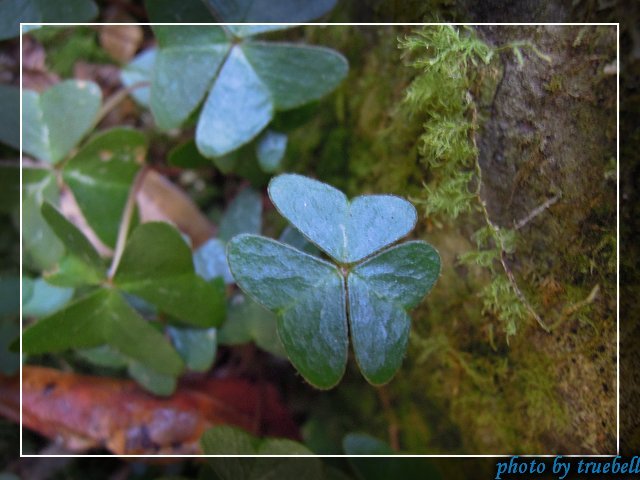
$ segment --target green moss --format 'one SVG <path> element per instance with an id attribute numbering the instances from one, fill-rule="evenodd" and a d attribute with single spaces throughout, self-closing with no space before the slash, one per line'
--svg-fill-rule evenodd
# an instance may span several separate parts
<path id="1" fill-rule="evenodd" d="M 563 84 L 562 77 L 559 75 L 554 75 L 549 82 L 545 85 L 545 89 L 550 93 L 557 93 L 563 90 Z"/>
<path id="2" fill-rule="evenodd" d="M 503 71 L 496 55 L 469 29 L 456 30 L 449 27 L 423 27 L 418 34 L 400 27 L 376 29 L 331 29 L 329 45 L 345 53 L 351 64 L 350 76 L 337 95 L 319 104 L 307 124 L 291 132 L 290 167 L 315 174 L 352 194 L 388 192 L 410 197 L 420 208 L 421 216 L 414 234 L 437 247 L 444 267 L 440 279 L 424 303 L 414 311 L 409 350 L 402 369 L 388 389 L 396 419 L 391 429 L 379 400 L 374 421 L 355 408 L 341 428 L 367 424 L 367 433 L 387 439 L 389 430 L 398 430 L 401 448 L 414 453 L 466 453 L 547 452 L 550 444 L 583 452 L 587 443 L 566 443 L 574 434 L 568 418 L 602 421 L 602 414 L 584 411 L 584 404 L 598 405 L 601 391 L 582 392 L 580 403 L 571 396 L 576 384 L 600 385 L 597 378 L 610 353 L 609 330 L 594 322 L 594 318 L 610 319 L 613 311 L 599 302 L 583 303 L 596 284 L 609 291 L 615 245 L 610 228 L 610 208 L 596 208 L 582 227 L 581 241 L 571 243 L 565 254 L 546 265 L 529 261 L 547 232 L 546 227 L 526 235 L 488 223 L 478 192 L 477 150 L 473 141 L 483 120 L 478 104 L 489 105 Z M 554 328 L 553 337 L 539 328 L 507 279 L 500 261 L 504 257 L 508 265 L 517 265 L 514 275 L 523 294 Z M 515 185 L 528 186 L 529 173 L 540 167 L 541 157 L 532 154 Z M 543 136 L 525 131 L 521 139 L 527 149 L 541 152 Z M 548 228 L 568 228 L 562 220 Z M 396 49 L 395 37 L 408 49 Z M 305 35 L 321 35 L 313 27 Z"/>

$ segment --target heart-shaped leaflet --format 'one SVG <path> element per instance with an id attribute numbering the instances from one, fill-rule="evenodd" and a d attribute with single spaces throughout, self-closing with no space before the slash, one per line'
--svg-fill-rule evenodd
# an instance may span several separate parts
<path id="1" fill-rule="evenodd" d="M 347 279 L 349 323 L 356 360 L 365 378 L 372 384 L 379 385 L 388 382 L 399 368 L 407 345 L 411 320 L 406 310 L 417 306 L 436 281 L 440 270 L 440 258 L 435 249 L 425 242 L 419 241 L 412 241 L 389 248 L 358 265 L 348 274 Z"/>
<path id="2" fill-rule="evenodd" d="M 417 217 L 415 209 L 411 203 L 399 197 L 388 195 L 367 195 L 357 197 L 350 201 L 342 192 L 324 183 L 297 174 L 283 174 L 271 179 L 268 190 L 271 199 L 278 210 L 287 220 L 310 240 L 339 263 L 348 264 L 357 262 L 405 236 L 415 225 Z"/>
<path id="3" fill-rule="evenodd" d="M 346 307 L 346 295 L 343 277 L 336 266 L 277 241 L 253 234 L 241 234 L 234 237 L 227 245 L 227 257 L 231 271 L 238 285 L 251 297 L 268 309 L 276 313 L 278 334 L 292 363 L 308 382 L 319 388 L 330 388 L 338 383 L 345 370 L 348 351 L 348 337 Z"/>
<path id="4" fill-rule="evenodd" d="M 249 296 L 276 313 L 278 333 L 290 360 L 308 382 L 319 388 L 331 388 L 340 380 L 346 367 L 348 346 L 347 308 L 348 303 L 349 321 L 356 360 L 364 376 L 370 383 L 378 385 L 388 382 L 399 368 L 406 349 L 410 326 L 407 310 L 417 305 L 434 284 L 439 274 L 440 262 L 437 252 L 429 245 L 422 241 L 409 242 L 388 249 L 358 265 L 347 275 L 348 299 L 342 272 L 333 265 L 281 243 L 258 235 L 243 234 L 235 237 L 228 243 L 227 254 L 230 268 L 237 283 Z"/>

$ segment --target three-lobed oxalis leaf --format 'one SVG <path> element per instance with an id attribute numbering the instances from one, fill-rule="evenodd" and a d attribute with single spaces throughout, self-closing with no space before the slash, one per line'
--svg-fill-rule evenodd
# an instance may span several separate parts
<path id="1" fill-rule="evenodd" d="M 204 100 L 196 129 L 196 143 L 201 153 L 207 157 L 220 157 L 237 149 L 255 138 L 272 119 L 275 111 L 291 109 L 320 98 L 334 89 L 346 75 L 349 66 L 342 55 L 327 48 L 290 43 L 268 42 L 253 39 L 253 35 L 288 27 L 281 25 L 270 25 L 265 27 L 175 26 L 162 25 L 153 27 L 158 43 L 158 51 L 154 63 L 151 78 L 150 106 L 159 127 L 163 129 L 176 128 L 185 122 Z"/>
<path id="2" fill-rule="evenodd" d="M 66 253 L 55 271 L 47 276 L 48 282 L 61 286 L 82 286 L 91 288 L 87 293 L 64 308 L 38 321 L 23 332 L 22 346 L 25 353 L 32 354 L 89 348 L 105 345 L 149 370 L 163 377 L 176 377 L 183 370 L 183 361 L 166 339 L 131 306 L 124 295 L 134 295 L 154 305 L 160 310 L 187 324 L 207 328 L 220 325 L 225 315 L 225 296 L 222 282 L 207 282 L 195 273 L 191 250 L 177 230 L 168 224 L 160 222 L 144 223 L 135 228 L 127 242 L 118 268 L 113 278 L 108 280 L 105 263 L 82 232 L 49 203 L 45 202 L 42 207 L 42 216 L 64 246 Z"/>
<path id="3" fill-rule="evenodd" d="M 412 241 L 386 248 L 410 232 L 414 227 L 417 216 L 414 206 L 404 199 L 389 195 L 370 195 L 357 197 L 350 201 L 342 192 L 324 183 L 298 175 L 284 174 L 273 178 L 268 189 L 271 200 L 282 215 L 308 239 L 329 256 L 334 262 L 326 261 L 274 240 L 257 235 L 247 234 L 238 235 L 229 242 L 227 249 L 229 265 L 238 285 L 250 296 L 277 315 L 279 336 L 292 363 L 309 383 L 319 388 L 331 388 L 339 382 L 346 368 L 350 333 L 356 360 L 365 378 L 374 385 L 387 383 L 399 368 L 407 346 L 410 327 L 410 318 L 407 311 L 417 305 L 436 282 L 440 269 L 440 259 L 436 250 L 424 241 Z"/>
<path id="4" fill-rule="evenodd" d="M 93 82 L 69 80 L 56 85 L 41 93 L 27 90 L 23 91 L 23 150 L 40 162 L 37 168 L 23 168 L 24 237 L 25 257 L 28 265 L 44 270 L 51 268 L 61 257 L 63 248 L 41 215 L 40 209 L 45 199 L 57 203 L 60 175 L 75 197 L 87 221 L 102 243 L 114 248 L 121 216 L 131 184 L 145 160 L 148 142 L 144 133 L 128 128 L 114 128 L 94 135 L 77 150 L 78 145 L 96 120 L 101 104 L 100 88 Z"/>

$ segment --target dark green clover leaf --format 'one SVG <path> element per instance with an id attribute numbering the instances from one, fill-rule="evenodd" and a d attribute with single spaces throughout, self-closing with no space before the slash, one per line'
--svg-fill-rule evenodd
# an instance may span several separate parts
<path id="1" fill-rule="evenodd" d="M 373 384 L 383 384 L 389 380 L 400 366 L 407 344 L 411 320 L 406 310 L 415 307 L 432 287 L 439 275 L 440 261 L 438 254 L 431 246 L 423 242 L 416 241 L 404 243 L 386 250 L 358 265 L 347 275 L 347 286 L 349 298 L 349 316 L 352 342 L 358 364 L 364 376 Z"/>
<path id="2" fill-rule="evenodd" d="M 19 35 L 20 22 L 27 23 L 79 23 L 86 22 L 96 17 L 98 13 L 98 8 L 95 2 L 91 0 L 66 0 L 62 2 L 53 2 L 49 0 L 1 0 L 0 5 L 0 41 Z M 23 26 L 23 32 L 35 28 Z"/>
<path id="3" fill-rule="evenodd" d="M 170 150 L 167 156 L 167 163 L 172 166 L 189 169 L 206 168 L 211 166 L 211 161 L 203 156 L 198 150 L 194 140 L 190 140 L 178 145 Z"/>
<path id="4" fill-rule="evenodd" d="M 199 0 L 145 0 L 144 4 L 150 23 L 215 23 L 216 19 L 211 14 L 203 2 Z"/>
<path id="5" fill-rule="evenodd" d="M 269 438 L 263 439 L 257 438 L 238 428 L 223 425 L 214 427 L 204 432 L 200 441 L 204 454 L 217 456 L 208 459 L 208 463 L 214 470 L 217 478 L 224 480 L 234 480 L 238 479 L 251 480 L 281 479 L 285 480 L 304 478 L 308 480 L 318 480 L 326 478 L 323 471 L 323 465 L 318 458 L 272 458 L 264 456 L 301 455 L 310 456 L 314 453 L 300 443 L 285 439 Z M 241 455 L 250 456 L 255 458 L 234 458 L 224 457 L 230 455 Z"/>
<path id="6" fill-rule="evenodd" d="M 101 90 L 94 82 L 70 80 L 60 83 L 40 94 L 34 91 L 28 90 L 23 91 L 23 148 L 26 153 L 44 162 L 51 163 L 56 163 L 65 157 L 77 144 L 87 132 L 91 130 L 101 104 Z"/>
<path id="7" fill-rule="evenodd" d="M 289 246 L 258 235 L 242 234 L 233 238 L 226 249 L 231 270 L 239 286 L 250 296 L 277 314 L 278 330 L 282 343 L 292 363 L 310 383 L 320 388 L 330 388 L 336 385 L 342 376 L 346 367 L 348 348 L 348 338 L 346 308 L 346 294 L 343 278 L 337 267 L 320 259 L 301 252 Z"/>
<path id="8" fill-rule="evenodd" d="M 55 234 L 62 242 L 68 254 L 59 263 L 58 270 L 47 276 L 47 280 L 53 285 L 73 287 L 84 285 L 97 285 L 104 279 L 106 269 L 100 256 L 93 246 L 80 230 L 68 220 L 54 207 L 47 201 L 42 207 L 42 215 Z"/>
<path id="9" fill-rule="evenodd" d="M 176 229 L 165 223 L 159 222 L 149 222 L 138 226 L 131 235 L 127 243 L 118 269 L 113 280 L 115 285 L 123 291 L 137 296 L 153 304 L 163 311 L 189 324 L 201 327 L 212 327 L 222 323 L 225 313 L 223 282 L 207 282 L 195 273 L 191 250 Z"/>
<path id="10" fill-rule="evenodd" d="M 338 265 L 333 265 L 276 241 L 255 235 L 238 235 L 230 241 L 227 251 L 230 268 L 239 286 L 249 295 L 277 315 L 279 336 L 292 363 L 310 383 L 320 388 L 330 388 L 340 380 L 346 366 L 348 345 L 347 314 L 356 359 L 365 379 L 376 385 L 388 382 L 400 366 L 407 344 L 411 320 L 406 310 L 415 307 L 432 287 L 439 275 L 440 259 L 434 248 L 422 241 L 414 241 L 383 249 L 409 232 L 417 220 L 415 209 L 409 202 L 398 197 L 383 195 L 358 197 L 350 202 L 343 193 L 323 183 L 296 175 L 282 175 L 273 179 L 269 187 L 271 198 L 277 208 L 311 241 L 333 257 Z"/>
<path id="11" fill-rule="evenodd" d="M 37 354 L 62 351 L 74 348 L 89 348 L 107 344 L 122 354 L 145 364 L 160 374 L 178 376 L 184 367 L 180 357 L 159 332 L 143 319 L 138 314 L 115 290 L 99 289 L 72 303 L 68 307 L 42 319 L 24 331 L 22 340 L 23 352 L 29 354 Z"/>
<path id="12" fill-rule="evenodd" d="M 283 22 L 288 23 L 307 22 L 323 15 L 331 10 L 336 5 L 336 0 L 204 0 L 205 4 L 209 5 L 212 10 L 218 14 L 222 21 L 232 23 L 274 23 Z"/>
<path id="13" fill-rule="evenodd" d="M 318 99 L 334 89 L 346 75 L 348 67 L 346 60 L 338 53 L 325 48 L 285 43 L 264 42 L 241 38 L 280 28 L 280 25 L 230 27 L 226 29 L 216 26 L 163 26 L 154 26 L 159 46 L 153 69 L 150 103 L 152 111 L 159 127 L 163 129 L 175 128 L 185 122 L 204 100 L 196 128 L 196 141 L 198 148 L 203 155 L 214 158 L 226 155 L 253 140 L 272 119 L 275 111 L 290 109 Z"/>
<path id="14" fill-rule="evenodd" d="M 145 135 L 138 131 L 124 128 L 116 128 L 106 132 L 102 132 L 90 140 L 65 166 L 63 170 L 64 180 L 72 191 L 87 221 L 99 238 L 107 245 L 111 247 L 115 246 L 122 213 L 133 181 L 145 159 L 147 147 L 147 141 Z"/>
<path id="15" fill-rule="evenodd" d="M 92 349 L 83 353 L 93 363 L 128 367 L 129 374 L 145 388 L 157 394 L 167 395 L 175 389 L 177 377 L 184 367 L 184 362 L 155 326 L 141 317 L 140 311 L 159 309 L 185 323 L 204 328 L 200 330 L 170 326 L 170 334 L 178 351 L 184 354 L 187 365 L 192 369 L 201 370 L 209 367 L 215 355 L 216 340 L 214 327 L 221 323 L 225 315 L 224 283 L 219 279 L 207 281 L 196 274 L 190 249 L 178 230 L 166 223 L 152 222 L 139 225 L 129 237 L 113 279 L 108 278 L 104 262 L 82 232 L 46 201 L 40 210 L 49 227 L 61 242 L 66 254 L 58 263 L 57 270 L 47 275 L 47 282 L 58 286 L 98 287 L 78 300 L 47 316 L 25 330 L 23 340 L 24 352 L 34 354 L 72 349 Z M 57 292 L 45 284 L 44 294 L 65 294 L 61 300 L 52 298 L 45 302 L 38 298 L 38 284 L 25 282 L 25 310 L 35 315 L 52 312 L 73 293 Z"/>
<path id="16" fill-rule="evenodd" d="M 307 22 L 323 15 L 332 9 L 336 5 L 336 0 L 209 0 L 200 1 L 194 0 L 189 1 L 179 0 L 145 0 L 146 9 L 150 20 L 154 23 L 215 23 L 216 20 L 229 23 L 262 23 L 262 25 L 227 25 L 226 28 L 236 36 L 240 38 L 278 30 L 288 29 L 293 26 L 279 23 L 297 23 Z"/>
<path id="17" fill-rule="evenodd" d="M 277 334 L 276 326 L 277 320 L 274 314 L 243 294 L 237 294 L 230 300 L 228 308 L 228 318 L 218 332 L 219 343 L 225 345 L 236 345 L 248 343 L 252 341 L 260 348 L 276 356 L 286 358 L 286 353 Z"/>
<path id="18" fill-rule="evenodd" d="M 357 474 L 357 478 L 372 480 L 385 480 L 391 478 L 400 478 L 405 479 L 412 478 L 424 480 L 440 480 L 444 477 L 428 458 L 388 458 L 401 452 L 395 451 L 385 442 L 365 434 L 350 433 L 343 438 L 343 449 L 348 458 L 348 462 Z M 378 457 L 376 458 L 359 458 L 358 456 Z"/>

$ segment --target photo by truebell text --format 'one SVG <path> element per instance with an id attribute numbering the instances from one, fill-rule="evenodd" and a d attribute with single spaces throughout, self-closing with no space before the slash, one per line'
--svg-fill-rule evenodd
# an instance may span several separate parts
<path id="1" fill-rule="evenodd" d="M 559 480 L 567 478 L 578 478 L 583 475 L 587 478 L 594 478 L 593 475 L 601 475 L 596 478 L 605 478 L 614 475 L 635 475 L 640 474 L 640 456 L 626 457 L 617 456 L 610 458 L 588 458 L 555 456 L 555 458 L 532 459 L 513 456 L 507 461 L 496 463 L 496 471 L 495 480 L 501 480 L 509 478 L 528 478 L 546 473 L 545 478 L 550 478 L 549 473 Z"/>

